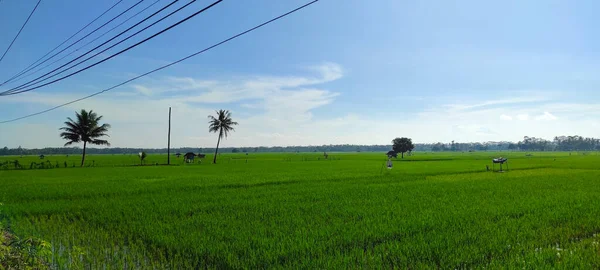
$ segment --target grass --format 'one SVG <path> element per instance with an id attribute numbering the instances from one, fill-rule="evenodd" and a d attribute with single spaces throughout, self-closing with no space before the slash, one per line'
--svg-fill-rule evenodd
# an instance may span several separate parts
<path id="1" fill-rule="evenodd" d="M 524 153 L 419 153 L 402 161 L 396 161 L 392 170 L 382 169 L 383 155 L 370 153 L 342 154 L 331 153 L 329 161 L 316 154 L 222 154 L 219 164 L 182 165 L 180 160 L 174 159 L 177 166 L 141 166 L 112 167 L 119 164 L 134 165 L 135 156 L 90 156 L 88 160 L 95 159 L 98 167 L 39 170 L 0 170 L 0 213 L 3 223 L 13 235 L 38 239 L 50 244 L 51 250 L 42 260 L 59 268 L 312 268 L 518 268 L 600 268 L 600 212 L 600 175 L 598 154 L 538 153 L 528 156 Z M 494 173 L 484 171 L 493 156 L 509 156 L 510 172 Z M 164 160 L 165 156 L 149 155 L 148 160 Z M 59 163 L 64 157 L 55 156 L 45 158 Z"/>

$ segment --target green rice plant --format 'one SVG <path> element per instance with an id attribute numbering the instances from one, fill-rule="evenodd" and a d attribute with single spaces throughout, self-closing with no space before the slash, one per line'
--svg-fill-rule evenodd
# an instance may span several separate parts
<path id="1" fill-rule="evenodd" d="M 600 194 L 600 171 L 597 166 L 600 156 L 562 153 L 536 153 L 534 157 L 521 153 L 485 153 L 414 153 L 403 160 L 396 160 L 392 170 L 381 173 L 381 164 L 387 160 L 385 153 L 331 153 L 327 161 L 320 154 L 223 154 L 223 160 L 231 158 L 231 162 L 193 166 L 122 166 L 137 164 L 137 156 L 94 156 L 103 166 L 54 170 L 0 170 L 0 197 L 5 203 L 0 219 L 5 224 L 10 224 L 10 234 L 25 239 L 39 239 L 48 245 L 43 261 L 53 268 L 155 268 L 159 269 L 220 268 L 526 268 L 599 269 L 600 205 L 597 200 Z M 497 156 L 509 157 L 510 171 L 503 173 L 488 172 L 485 167 Z M 163 155 L 147 155 L 152 164 L 162 159 Z M 48 156 L 47 160 L 72 162 L 65 157 L 59 158 Z"/>

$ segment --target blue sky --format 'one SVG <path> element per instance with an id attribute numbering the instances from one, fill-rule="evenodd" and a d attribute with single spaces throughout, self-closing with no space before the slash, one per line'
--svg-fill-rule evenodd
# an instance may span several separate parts
<path id="1" fill-rule="evenodd" d="M 82 108 L 96 110 L 112 126 L 110 142 L 118 147 L 164 147 L 168 106 L 173 107 L 173 146 L 211 147 L 217 138 L 208 132 L 206 116 L 216 109 L 229 109 L 240 124 L 224 146 L 352 144 L 387 144 L 396 136 L 412 137 L 415 142 L 483 141 L 518 140 L 527 135 L 550 139 L 556 135 L 598 136 L 600 131 L 599 54 L 598 22 L 595 16 L 600 4 L 596 1 L 397 1 L 321 0 L 305 10 L 173 67 L 91 99 L 39 116 L 0 126 L 0 146 L 42 147 L 63 145 L 58 130 L 65 118 Z M 23 116 L 104 89 L 136 75 L 187 55 L 308 2 L 297 0 L 225 1 L 210 10 L 166 33 L 112 60 L 64 81 L 29 93 L 0 98 L 0 120 Z M 44 0 L 5 59 L 0 64 L 0 80 L 5 80 L 43 55 L 117 1 Z M 6 48 L 35 4 L 34 0 L 3 0 L 0 4 L 0 52 Z M 150 29 L 154 32 L 205 5 L 209 1 L 197 1 L 187 11 Z M 98 26 L 138 0 L 125 0 L 94 25 Z M 169 1 L 161 0 L 144 14 L 149 14 Z M 135 11 L 152 4 L 155 0 L 144 0 Z M 129 41 L 109 53 L 134 43 Z"/>

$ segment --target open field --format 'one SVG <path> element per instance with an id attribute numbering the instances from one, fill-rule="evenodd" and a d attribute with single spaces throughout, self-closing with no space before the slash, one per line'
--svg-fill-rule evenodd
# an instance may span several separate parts
<path id="1" fill-rule="evenodd" d="M 138 267 L 175 268 L 345 268 L 365 267 L 436 268 L 600 268 L 600 156 L 596 153 L 577 154 L 561 153 L 485 153 L 420 153 L 395 162 L 393 170 L 381 169 L 385 158 L 381 153 L 329 154 L 334 160 L 325 160 L 319 154 L 223 154 L 218 165 L 209 164 L 210 154 L 202 164 L 182 165 L 181 159 L 172 159 L 178 166 L 112 166 L 140 164 L 136 156 L 89 156 L 98 166 L 90 168 L 63 168 L 40 170 L 0 170 L 0 216 L 3 224 L 19 237 L 36 237 L 49 243 L 48 251 L 42 254 L 47 262 L 59 267 L 124 268 Z M 503 173 L 485 172 L 485 165 L 491 165 L 490 159 L 500 155 L 509 157 L 510 171 Z M 23 159 L 22 164 L 40 160 L 36 157 L 0 157 L 0 161 Z M 150 155 L 147 163 L 164 163 L 167 157 Z M 63 163 L 67 158 L 63 156 L 45 157 L 52 162 Z M 67 162 L 77 164 L 81 156 L 69 156 Z"/>

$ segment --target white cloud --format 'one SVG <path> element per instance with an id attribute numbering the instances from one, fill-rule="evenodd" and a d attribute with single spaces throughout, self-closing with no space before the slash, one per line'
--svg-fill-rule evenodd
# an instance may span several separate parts
<path id="1" fill-rule="evenodd" d="M 469 110 L 487 108 L 500 105 L 511 105 L 531 103 L 537 103 L 550 100 L 547 96 L 533 95 L 534 96 L 519 97 L 507 99 L 503 99 L 482 101 L 472 104 L 450 104 L 446 105 L 449 109 L 454 110 Z"/>
<path id="2" fill-rule="evenodd" d="M 137 92 L 144 95 L 148 96 L 152 95 L 153 91 L 149 88 L 141 85 L 132 85 L 132 86 L 136 91 Z"/>
<path id="3" fill-rule="evenodd" d="M 315 66 L 310 69 L 312 69 L 317 71 L 323 75 L 323 80 L 326 81 L 332 81 L 340 79 L 343 76 L 344 72 L 341 66 L 337 64 L 328 62 L 330 63 L 325 63 L 321 65 Z"/>
<path id="4" fill-rule="evenodd" d="M 517 115 L 517 119 L 521 121 L 526 121 L 530 119 L 530 118 L 529 114 L 525 114 L 527 113 L 523 114 L 519 114 Z"/>
<path id="5" fill-rule="evenodd" d="M 541 121 L 550 121 L 557 120 L 558 118 L 549 112 L 544 112 L 543 114 L 536 117 L 535 119 Z"/>
<path id="6" fill-rule="evenodd" d="M 407 136 L 419 143 L 455 140 L 459 142 L 482 141 L 519 140 L 526 136 L 549 138 L 564 134 L 576 134 L 584 136 L 597 136 L 600 132 L 600 103 L 569 103 L 568 98 L 557 102 L 539 95 L 524 94 L 511 99 L 491 100 L 474 100 L 470 97 L 471 102 L 462 104 L 441 103 L 428 97 L 410 100 L 411 110 L 391 110 L 373 114 L 373 108 L 345 108 L 334 103 L 344 91 L 326 83 L 346 77 L 343 68 L 329 63 L 288 76 L 257 75 L 229 76 L 217 78 L 161 77 L 150 78 L 140 83 L 56 110 L 46 117 L 34 118 L 0 127 L 0 142 L 9 146 L 39 147 L 64 145 L 58 135 L 58 129 L 66 117 L 82 108 L 93 109 L 103 115 L 105 120 L 112 125 L 110 141 L 115 147 L 165 147 L 168 107 L 173 107 L 172 146 L 214 147 L 216 136 L 208 132 L 206 116 L 221 108 L 232 110 L 234 119 L 240 123 L 236 130 L 222 145 L 226 146 L 353 144 L 387 144 L 395 136 Z M 63 93 L 31 92 L 26 94 L 0 98 L 0 106 L 19 106 L 24 110 L 57 105 L 90 93 Z M 36 134 L 45 134 L 42 138 Z"/>
<path id="7" fill-rule="evenodd" d="M 58 115 L 57 121 L 45 124 L 48 130 L 57 130 L 64 118 L 81 108 L 92 109 L 104 115 L 104 119 L 112 125 L 110 140 L 113 146 L 132 147 L 160 147 L 164 145 L 168 106 L 173 108 L 173 146 L 212 146 L 214 142 L 213 134 L 209 134 L 206 127 L 206 116 L 221 108 L 232 110 L 235 120 L 241 123 L 231 141 L 245 145 L 299 144 L 301 140 L 292 139 L 306 136 L 306 132 L 314 121 L 312 110 L 332 103 L 339 94 L 322 88 L 318 85 L 343 78 L 342 68 L 337 64 L 327 63 L 320 66 L 310 67 L 309 71 L 317 73 L 310 76 L 262 76 L 231 77 L 221 80 L 208 80 L 180 77 L 149 78 L 149 83 L 145 82 L 130 86 L 130 91 L 110 93 L 69 105 L 52 113 Z M 18 95 L 0 99 L 0 103 L 13 104 L 31 104 L 48 106 L 57 106 L 65 101 L 78 98 L 86 93 L 55 93 L 33 92 L 26 95 Z M 55 134 L 39 140 L 23 142 L 16 136 L 9 138 L 0 138 L 7 143 L 31 147 L 54 146 L 63 145 L 59 137 Z M 281 135 L 274 138 L 256 134 L 271 133 Z M 236 106 L 252 111 L 236 112 Z M 316 136 L 314 143 L 320 139 Z"/>

